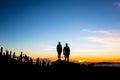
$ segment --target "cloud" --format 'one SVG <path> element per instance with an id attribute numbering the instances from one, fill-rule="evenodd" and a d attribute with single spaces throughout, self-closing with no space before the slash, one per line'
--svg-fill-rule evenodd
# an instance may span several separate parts
<path id="1" fill-rule="evenodd" d="M 105 37 L 107 38 L 101 37 L 87 37 L 86 39 L 90 41 L 101 43 L 107 46 L 118 47 L 120 47 L 120 38 L 116 37 Z"/>
<path id="2" fill-rule="evenodd" d="M 120 2 L 116 2 L 113 4 L 117 7 L 120 7 Z"/>
<path id="3" fill-rule="evenodd" d="M 82 29 L 81 31 L 89 33 L 100 34 L 110 36 L 116 37 L 114 36 L 119 37 L 120 37 L 120 31 L 118 30 L 92 30 L 86 29 Z"/>
<path id="4" fill-rule="evenodd" d="M 94 30 L 82 29 L 82 31 L 92 33 L 96 33 L 103 34 L 110 35 L 113 34 L 109 31 L 103 30 Z"/>
<path id="5" fill-rule="evenodd" d="M 106 35 L 106 37 L 100 36 L 96 34 L 96 36 L 90 36 L 83 38 L 86 40 L 99 43 L 103 44 L 104 46 L 111 47 L 120 47 L 120 32 L 118 31 L 114 31 L 110 30 L 106 31 L 108 30 L 90 30 L 84 29 L 81 31 L 92 33 L 97 33 Z"/>

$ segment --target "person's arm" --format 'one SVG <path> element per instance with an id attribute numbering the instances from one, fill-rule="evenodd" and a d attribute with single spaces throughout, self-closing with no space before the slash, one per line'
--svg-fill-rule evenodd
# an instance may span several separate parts
<path id="1" fill-rule="evenodd" d="M 62 50 L 62 45 L 61 47 L 61 52 Z"/>
<path id="2" fill-rule="evenodd" d="M 69 55 L 70 53 L 70 47 L 69 49 Z"/>
<path id="3" fill-rule="evenodd" d="M 58 51 L 58 46 L 57 44 L 56 51 Z"/>

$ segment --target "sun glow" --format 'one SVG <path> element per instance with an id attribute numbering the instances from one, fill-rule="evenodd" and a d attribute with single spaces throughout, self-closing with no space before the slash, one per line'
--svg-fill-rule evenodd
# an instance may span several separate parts
<path id="1" fill-rule="evenodd" d="M 84 60 L 78 60 L 79 64 L 80 63 L 84 62 Z"/>

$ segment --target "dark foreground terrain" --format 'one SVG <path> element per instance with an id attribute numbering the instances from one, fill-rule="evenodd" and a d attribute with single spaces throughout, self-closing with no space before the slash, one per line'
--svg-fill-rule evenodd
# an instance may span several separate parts
<path id="1" fill-rule="evenodd" d="M 25 78 L 29 79 L 29 78 L 33 79 L 37 79 L 41 80 L 50 79 L 50 80 L 54 79 L 58 80 L 63 79 L 63 80 L 65 79 L 69 80 L 67 79 L 75 79 L 73 80 L 80 79 L 82 80 L 87 79 L 93 79 L 97 80 L 106 79 L 119 80 L 120 78 L 120 68 L 118 67 L 96 67 L 92 66 L 95 64 L 84 65 L 76 64 L 78 63 L 66 62 L 61 60 L 57 60 L 50 65 L 39 65 L 26 62 L 20 62 L 19 60 L 11 59 L 13 58 L 8 58 L 5 56 L 1 56 L 0 59 L 0 72 L 1 77 L 12 79 L 25 79 Z"/>

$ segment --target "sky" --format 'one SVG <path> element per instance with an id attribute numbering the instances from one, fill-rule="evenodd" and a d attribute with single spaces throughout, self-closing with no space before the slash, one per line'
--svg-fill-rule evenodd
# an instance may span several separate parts
<path id="1" fill-rule="evenodd" d="M 26 54 L 34 58 L 38 57 L 43 58 L 48 58 L 52 60 L 58 59 L 57 58 L 57 56 L 56 47 L 59 41 L 61 42 L 63 48 L 64 47 L 66 42 L 70 48 L 71 52 L 70 53 L 70 60 L 76 60 L 80 62 L 89 61 L 87 62 L 108 61 L 120 61 L 120 0 L 0 0 L 0 47 L 4 47 L 4 51 L 7 49 L 12 51 L 14 52 L 15 51 L 17 55 L 19 55 L 21 51 L 25 54 Z M 63 57 L 63 52 L 62 54 L 62 59 Z"/>

